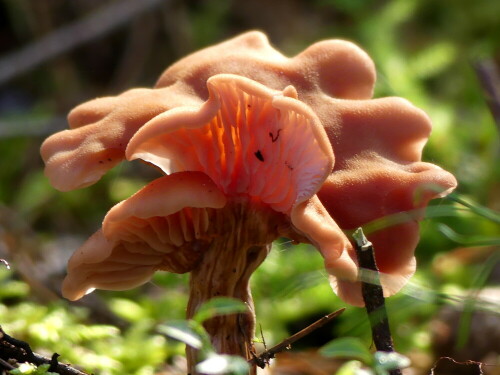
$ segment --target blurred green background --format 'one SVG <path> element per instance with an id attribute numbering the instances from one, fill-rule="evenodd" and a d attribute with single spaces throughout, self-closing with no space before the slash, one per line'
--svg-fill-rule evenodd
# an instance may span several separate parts
<path id="1" fill-rule="evenodd" d="M 500 123 L 495 123 L 477 72 L 478 64 L 500 66 L 500 2 L 488 0 L 433 1 L 429 0 L 255 0 L 251 1 L 99 0 L 0 0 L 0 257 L 7 260 L 13 269 L 0 268 L 0 324 L 11 336 L 28 341 L 36 350 L 47 355 L 58 351 L 63 360 L 100 374 L 175 374 L 182 366 L 183 346 L 155 333 L 155 326 L 168 319 L 183 318 L 187 297 L 187 275 L 158 274 L 152 282 L 138 289 L 121 293 L 97 292 L 74 304 L 61 299 L 59 289 L 67 258 L 78 245 L 99 227 L 106 210 L 141 187 L 150 177 L 134 165 L 121 164 L 91 188 L 60 194 L 47 183 L 38 151 L 43 138 L 66 127 L 65 116 L 73 106 L 97 96 L 114 95 L 133 86 L 151 87 L 165 67 L 190 52 L 254 28 L 266 32 L 275 47 L 292 56 L 317 40 L 335 38 L 351 40 L 367 51 L 377 65 L 378 79 L 375 96 L 402 96 L 428 112 L 435 127 L 423 158 L 453 172 L 459 181 L 458 199 L 471 203 L 470 207 L 452 199 L 435 202 L 431 216 L 422 223 L 422 240 L 417 251 L 419 269 L 409 288 L 387 302 L 397 350 L 414 359 L 413 374 L 426 374 L 439 356 L 486 361 L 497 365 L 484 370 L 498 375 L 500 350 L 499 215 L 482 208 L 500 211 Z M 294 246 L 285 241 L 276 244 L 273 252 L 252 279 L 258 323 L 269 347 L 325 314 L 345 305 L 330 291 L 319 253 L 307 246 Z M 338 321 L 296 344 L 291 355 L 283 355 L 277 374 L 332 374 L 336 365 L 317 357 L 314 350 L 335 337 L 356 336 L 370 345 L 370 331 L 364 310 L 350 307 Z"/>

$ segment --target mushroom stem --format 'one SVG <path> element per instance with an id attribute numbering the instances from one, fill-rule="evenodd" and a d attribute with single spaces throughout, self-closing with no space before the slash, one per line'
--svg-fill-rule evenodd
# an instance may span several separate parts
<path id="1" fill-rule="evenodd" d="M 255 352 L 253 342 L 255 327 L 255 313 L 249 283 L 250 277 L 255 270 L 265 259 L 271 248 L 272 240 L 276 238 L 277 224 L 282 218 L 280 214 L 271 210 L 266 207 L 253 204 L 230 204 L 215 219 L 218 234 L 204 254 L 202 259 L 195 269 L 191 271 L 190 286 L 190 295 L 187 310 L 188 319 L 193 317 L 200 305 L 215 297 L 225 296 L 239 299 L 249 306 L 247 313 L 216 316 L 206 321 L 204 326 L 210 336 L 215 350 L 221 354 L 239 355 L 249 360 Z M 188 374 L 196 374 L 195 367 L 197 360 L 197 351 L 187 346 Z M 249 374 L 254 375 L 257 367 L 253 364 Z"/>
<path id="2" fill-rule="evenodd" d="M 251 359 L 251 353 L 255 353 L 253 342 L 255 327 L 255 315 L 252 297 L 249 284 L 250 277 L 254 270 L 263 262 L 269 251 L 270 245 L 264 246 L 253 246 L 247 249 L 237 249 L 245 253 L 243 256 L 234 256 L 237 252 L 222 248 L 213 247 L 206 258 L 210 258 L 209 262 L 203 261 L 198 268 L 191 273 L 190 288 L 191 286 L 187 317 L 192 318 L 200 305 L 214 297 L 223 296 L 237 298 L 243 301 L 249 308 L 248 312 L 244 313 L 217 316 L 206 321 L 204 326 L 211 338 L 212 345 L 218 353 L 223 354 L 239 355 L 247 359 Z M 197 362 L 197 351 L 187 346 L 188 374 L 196 374 L 194 368 Z M 255 370 L 249 372 L 254 375 Z"/>

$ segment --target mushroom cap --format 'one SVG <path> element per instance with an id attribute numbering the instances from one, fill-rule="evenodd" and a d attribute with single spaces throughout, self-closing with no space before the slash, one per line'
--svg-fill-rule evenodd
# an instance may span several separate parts
<path id="1" fill-rule="evenodd" d="M 55 188 L 61 191 L 68 191 L 89 186 L 98 181 L 105 173 L 123 160 L 125 149 L 131 136 L 150 119 L 163 112 L 179 106 L 200 104 L 204 100 L 171 87 L 163 89 L 153 89 L 138 88 L 129 90 L 115 97 L 108 97 L 98 98 L 84 103 L 76 107 L 69 113 L 68 118 L 70 129 L 59 132 L 47 138 L 41 146 L 41 156 L 45 163 L 45 174 Z"/>
<path id="2" fill-rule="evenodd" d="M 167 68 L 157 82 L 156 87 L 162 88 L 171 86 L 184 87 L 186 91 L 194 92 L 199 96 L 205 98 L 209 95 L 205 82 L 211 77 L 218 74 L 234 74 L 246 77 L 263 84 L 270 88 L 280 90 L 290 85 L 296 88 L 300 96 L 310 94 L 314 95 L 320 92 L 332 97 L 347 99 L 366 99 L 371 98 L 376 77 L 374 63 L 364 51 L 353 43 L 342 40 L 326 40 L 315 43 L 294 57 L 288 58 L 271 46 L 266 35 L 258 31 L 250 31 L 223 42 L 190 54 Z"/>
<path id="3" fill-rule="evenodd" d="M 250 32 L 188 56 L 167 69 L 157 83 L 157 88 L 175 84 L 190 87 L 201 96 L 207 95 L 203 82 L 215 74 L 224 73 L 239 74 L 278 89 L 291 84 L 297 91 L 299 100 L 309 105 L 319 118 L 327 133 L 335 155 L 335 167 L 318 194 L 321 202 L 340 227 L 345 230 L 351 230 L 388 215 L 404 212 L 412 212 L 407 222 L 390 226 L 368 234 L 369 241 L 373 242 L 386 296 L 392 295 L 399 290 L 414 273 L 416 266 L 414 253 L 419 237 L 418 221 L 424 218 L 420 210 L 432 199 L 445 196 L 455 188 L 457 183 L 453 175 L 434 165 L 420 162 L 423 148 L 431 132 L 431 121 L 425 113 L 402 98 L 371 99 L 376 77 L 374 64 L 366 53 L 350 42 L 331 40 L 317 42 L 293 58 L 286 58 L 270 46 L 266 36 L 259 32 Z M 354 305 L 363 305 L 359 282 L 353 283 L 351 278 L 357 274 L 353 269 L 357 259 L 351 245 L 345 245 L 346 251 L 340 256 L 333 250 L 321 252 L 325 259 L 325 265 L 332 275 L 332 286 L 343 299 Z"/>
<path id="4" fill-rule="evenodd" d="M 275 90 L 283 90 L 288 86 L 294 86 L 303 100 L 307 94 L 311 100 L 321 92 L 337 97 L 353 99 L 369 98 L 372 93 L 375 74 L 373 62 L 360 48 L 349 42 L 338 40 L 323 41 L 315 44 L 296 56 L 288 58 L 272 47 L 263 32 L 251 31 L 219 44 L 194 53 L 175 63 L 163 73 L 154 89 L 139 88 L 127 91 L 117 96 L 98 98 L 79 105 L 70 112 L 68 119 L 71 129 L 54 134 L 45 141 L 41 148 L 41 154 L 46 166 L 45 173 L 53 186 L 62 191 L 67 191 L 91 185 L 97 181 L 109 170 L 125 158 L 125 150 L 130 139 L 140 127 L 159 114 L 178 107 L 198 106 L 209 97 L 207 82 L 210 77 L 219 74 L 234 74 L 251 79 Z"/>
<path id="5" fill-rule="evenodd" d="M 398 98 L 384 98 L 371 100 L 349 101 L 329 100 L 338 110 L 336 119 L 327 124 L 325 128 L 334 147 L 336 161 L 335 168 L 318 193 L 319 199 L 339 226 L 350 231 L 379 219 L 396 214 L 407 213 L 407 221 L 395 223 L 388 222 L 387 226 L 366 233 L 374 248 L 377 265 L 381 273 L 381 280 L 385 295 L 389 296 L 400 290 L 414 273 L 416 268 L 414 252 L 419 240 L 419 221 L 424 218 L 424 209 L 431 199 L 445 196 L 455 188 L 457 183 L 453 175 L 433 164 L 421 162 L 422 149 L 431 132 L 431 122 L 426 114 L 405 100 Z M 331 270 L 333 286 L 341 298 L 351 304 L 361 306 L 363 302 L 359 284 L 336 279 L 335 264 L 326 261 L 326 268 Z M 356 255 L 352 251 L 347 254 L 356 263 Z"/>
<path id="6" fill-rule="evenodd" d="M 362 305 L 359 283 L 353 281 L 357 276 L 354 253 L 339 229 L 350 230 L 393 213 L 412 212 L 409 220 L 368 234 L 368 238 L 374 245 L 387 296 L 397 291 L 415 270 L 414 250 L 418 241 L 418 220 L 423 218 L 418 213 L 431 199 L 445 195 L 456 187 L 456 180 L 451 174 L 433 165 L 421 162 L 422 150 L 431 131 L 430 119 L 421 111 L 401 98 L 371 99 L 376 78 L 374 64 L 366 53 L 349 41 L 331 40 L 315 43 L 294 57 L 286 57 L 271 46 L 263 33 L 252 31 L 189 55 L 166 69 L 153 89 L 134 89 L 115 97 L 95 99 L 76 108 L 69 115 L 71 130 L 60 132 L 47 139 L 41 150 L 46 166 L 46 174 L 59 190 L 69 190 L 90 185 L 126 156 L 145 158 L 168 172 L 185 170 L 204 171 L 224 194 L 238 194 L 245 192 L 260 197 L 267 193 L 266 202 L 290 216 L 294 229 L 301 234 L 316 233 L 315 238 L 305 235 L 319 247 L 332 276 L 332 283 L 342 298 L 353 304 Z M 286 184 L 271 184 L 264 179 L 247 178 L 266 169 L 260 159 L 269 160 L 264 149 L 253 150 L 254 159 L 242 176 L 233 173 L 239 162 L 228 153 L 220 160 L 211 164 L 221 166 L 206 169 L 195 155 L 205 140 L 199 133 L 196 137 L 197 147 L 187 156 L 171 144 L 166 152 L 158 139 L 168 140 L 171 134 L 182 135 L 203 117 L 208 118 L 219 97 L 212 83 L 221 84 L 227 75 L 243 77 L 253 82 L 251 86 L 263 85 L 269 90 L 279 91 L 271 106 L 297 106 L 299 113 L 314 113 L 312 124 L 321 124 L 327 134 L 328 143 L 322 135 L 315 140 L 322 151 L 333 148 L 335 159 L 334 169 L 324 175 L 316 170 L 311 173 L 318 178 L 303 195 L 295 194 L 300 190 L 286 189 Z M 320 228 L 330 228 L 332 247 L 321 241 L 322 235 L 314 230 Z M 174 125 L 174 119 L 186 118 L 186 113 L 191 113 L 192 124 Z M 267 171 L 281 182 L 283 178 L 266 163 Z M 276 127 L 265 140 L 274 139 L 278 136 Z M 220 137 L 219 149 L 228 149 Z M 225 160 L 232 160 L 231 167 L 226 168 Z M 321 187 L 316 183 L 327 178 Z M 190 166 L 181 165 L 181 159 Z M 220 119 L 227 115 L 219 112 Z M 317 199 L 313 194 L 319 190 Z"/>

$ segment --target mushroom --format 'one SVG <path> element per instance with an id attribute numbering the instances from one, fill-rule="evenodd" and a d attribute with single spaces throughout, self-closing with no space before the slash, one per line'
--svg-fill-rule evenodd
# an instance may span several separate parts
<path id="1" fill-rule="evenodd" d="M 215 317 L 205 324 L 217 352 L 252 357 L 255 320 L 249 284 L 250 276 L 266 257 L 274 240 L 282 235 L 317 244 L 331 261 L 340 257 L 349 243 L 315 195 L 331 171 L 333 164 L 333 153 L 325 132 L 319 120 L 309 107 L 297 99 L 295 90 L 289 86 L 282 91 L 272 90 L 250 79 L 233 75 L 216 75 L 207 80 L 209 99 L 200 107 L 185 107 L 167 111 L 146 123 L 129 141 L 126 153 L 128 159 L 140 158 L 161 168 L 167 175 L 154 181 L 128 199 L 114 206 L 105 217 L 102 227 L 70 259 L 62 295 L 74 301 L 96 288 L 118 290 L 130 288 L 145 283 L 157 269 L 178 273 L 191 272 L 188 318 L 193 317 L 200 305 L 214 297 L 223 296 L 238 298 L 248 304 L 249 312 L 243 315 Z M 191 372 L 195 361 L 195 352 L 188 350 Z"/>
<path id="2" fill-rule="evenodd" d="M 74 109 L 68 118 L 72 129 L 55 134 L 46 140 L 41 149 L 50 181 L 61 190 L 69 190 L 94 183 L 119 160 L 140 159 L 158 167 L 166 174 L 110 210 L 101 227 L 70 259 L 62 293 L 69 299 L 77 299 L 95 288 L 121 290 L 145 283 L 157 269 L 172 272 L 191 272 L 188 317 L 192 317 L 202 302 L 219 295 L 240 298 L 251 308 L 247 314 L 213 318 L 205 324 L 217 351 L 251 358 L 255 319 L 248 281 L 252 273 L 266 257 L 273 240 L 281 236 L 315 245 L 324 258 L 334 288 L 342 299 L 354 305 L 362 305 L 358 270 L 352 246 L 342 229 L 349 230 L 392 213 L 411 212 L 408 221 L 370 234 L 369 238 L 374 244 L 384 289 L 387 295 L 397 292 L 415 271 L 414 251 L 418 238 L 418 220 L 422 219 L 421 211 L 431 199 L 445 195 L 457 185 L 454 176 L 436 166 L 420 161 L 422 149 L 431 131 L 430 119 L 423 112 L 404 100 L 396 98 L 371 99 L 375 77 L 373 61 L 353 43 L 335 40 L 316 43 L 295 57 L 287 58 L 270 46 L 261 32 L 250 32 L 195 53 L 174 64 L 163 73 L 154 89 L 134 89 L 116 97 L 95 99 Z M 188 350 L 189 368 L 193 372 L 196 352 Z"/>

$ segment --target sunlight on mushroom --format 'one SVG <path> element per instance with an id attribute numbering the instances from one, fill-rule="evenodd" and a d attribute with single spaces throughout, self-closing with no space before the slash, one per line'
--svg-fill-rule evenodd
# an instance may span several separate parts
<path id="1" fill-rule="evenodd" d="M 270 46 L 263 33 L 249 32 L 218 45 L 201 50 L 175 63 L 163 73 L 154 89 L 134 89 L 116 97 L 95 99 L 74 109 L 69 116 L 71 129 L 52 135 L 41 147 L 47 175 L 55 187 L 63 191 L 87 186 L 95 182 L 121 159 L 140 159 L 158 167 L 166 174 L 110 210 L 100 229 L 71 258 L 62 292 L 68 299 L 78 299 L 94 288 L 116 290 L 132 288 L 149 280 L 157 269 L 180 273 L 191 272 L 188 317 L 192 317 L 202 303 L 216 296 L 236 297 L 247 303 L 251 310 L 247 314 L 217 317 L 205 323 L 218 352 L 251 357 L 255 324 L 252 299 L 248 284 L 251 274 L 264 260 L 274 240 L 282 237 L 313 244 L 323 256 L 335 290 L 348 304 L 362 305 L 355 253 L 343 230 L 351 230 L 384 216 L 407 211 L 416 213 L 406 222 L 371 233 L 367 237 L 373 242 L 386 296 L 396 293 L 415 271 L 414 251 L 418 240 L 418 223 L 429 200 L 446 195 L 457 185 L 454 177 L 437 166 L 421 162 L 422 149 L 430 134 L 431 124 L 426 114 L 400 98 L 371 99 L 375 78 L 374 65 L 368 56 L 352 43 L 334 40 L 316 43 L 295 57 L 287 58 Z M 194 369 L 196 352 L 188 350 L 189 369 Z"/>

